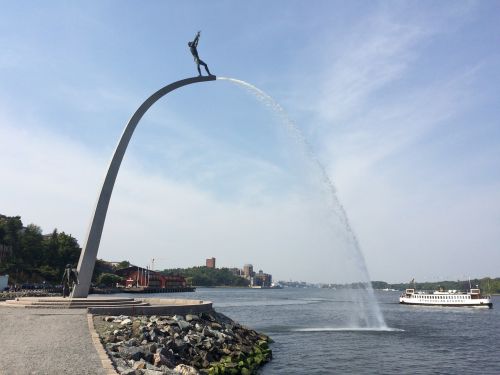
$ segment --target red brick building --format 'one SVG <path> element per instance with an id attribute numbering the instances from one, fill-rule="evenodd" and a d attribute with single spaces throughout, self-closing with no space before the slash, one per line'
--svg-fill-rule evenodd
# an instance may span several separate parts
<path id="1" fill-rule="evenodd" d="M 206 261 L 206 267 L 208 268 L 212 268 L 212 269 L 216 268 L 216 258 L 214 257 L 210 258 L 207 258 Z"/>
<path id="2" fill-rule="evenodd" d="M 121 283 L 125 288 L 138 287 L 163 288 L 185 288 L 187 285 L 185 278 L 181 276 L 166 276 L 158 272 L 143 268 L 134 266 L 129 267 L 118 270 L 115 273 L 123 278 Z"/>

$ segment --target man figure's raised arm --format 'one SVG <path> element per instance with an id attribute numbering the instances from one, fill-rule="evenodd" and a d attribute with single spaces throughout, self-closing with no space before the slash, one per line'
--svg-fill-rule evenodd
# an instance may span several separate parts
<path id="1" fill-rule="evenodd" d="M 197 47 L 199 40 L 200 35 L 200 31 L 198 31 L 195 37 L 195 38 L 192 43 L 193 43 L 194 46 Z"/>

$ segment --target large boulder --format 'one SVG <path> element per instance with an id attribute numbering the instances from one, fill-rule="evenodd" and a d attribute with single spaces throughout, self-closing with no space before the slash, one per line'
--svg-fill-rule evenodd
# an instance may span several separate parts
<path id="1" fill-rule="evenodd" d="M 191 328 L 191 324 L 188 322 L 184 320 L 178 320 L 177 323 L 180 329 L 183 331 L 189 330 Z"/>
<path id="2" fill-rule="evenodd" d="M 175 339 L 174 344 L 175 351 L 179 353 L 183 353 L 186 348 L 187 348 L 187 344 L 184 340 L 180 339 Z"/>
<path id="3" fill-rule="evenodd" d="M 201 319 L 196 315 L 192 314 L 188 314 L 187 313 L 185 321 L 186 320 L 188 322 L 194 321 L 198 321 Z"/>
<path id="4" fill-rule="evenodd" d="M 174 367 L 175 365 L 175 358 L 172 356 L 167 356 L 158 352 L 154 354 L 154 359 L 153 363 L 155 367 L 156 366 L 159 367 L 164 365 L 170 368 Z"/>
<path id="5" fill-rule="evenodd" d="M 156 359 L 158 354 L 162 365 L 165 365 L 169 367 L 174 367 L 176 363 L 176 359 L 171 349 L 162 348 L 158 348 L 154 358 Z"/>
<path id="6" fill-rule="evenodd" d="M 133 366 L 133 369 L 137 370 L 141 370 L 146 368 L 146 362 L 142 360 L 135 362 Z"/>
<path id="7" fill-rule="evenodd" d="M 174 372 L 175 371 L 181 375 L 199 375 L 199 373 L 196 369 L 196 368 L 183 364 L 179 364 L 174 368 Z"/>
<path id="8" fill-rule="evenodd" d="M 127 325 L 132 324 L 132 320 L 128 318 L 125 319 L 120 322 L 121 327 L 122 326 L 123 326 Z"/>
<path id="9" fill-rule="evenodd" d="M 164 372 L 162 370 L 158 370 L 147 369 L 143 370 L 142 369 L 142 374 L 145 375 L 164 375 Z"/>
<path id="10" fill-rule="evenodd" d="M 222 327 L 219 323 L 215 322 L 213 322 L 210 324 L 211 328 L 218 330 L 221 330 L 222 328 Z"/>
<path id="11" fill-rule="evenodd" d="M 120 356 L 125 359 L 130 360 L 138 361 L 144 357 L 144 354 L 139 347 L 127 347 L 123 346 L 119 348 L 119 350 Z"/>
<path id="12" fill-rule="evenodd" d="M 132 338 L 128 340 L 123 343 L 126 346 L 130 347 L 134 346 L 138 346 L 139 345 L 139 341 L 137 339 L 133 338 Z"/>

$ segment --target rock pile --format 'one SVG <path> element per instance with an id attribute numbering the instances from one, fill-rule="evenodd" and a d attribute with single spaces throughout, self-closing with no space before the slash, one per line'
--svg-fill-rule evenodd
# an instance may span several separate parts
<path id="1" fill-rule="evenodd" d="M 61 296 L 61 292 L 57 293 L 53 292 L 49 292 L 45 290 L 24 290 L 20 291 L 8 291 L 0 292 L 0 301 L 11 300 L 16 299 L 14 298 L 29 297 L 42 297 L 57 296 Z"/>
<path id="2" fill-rule="evenodd" d="M 94 316 L 94 324 L 104 346 L 119 373 L 125 375 L 147 375 L 176 374 L 192 375 L 199 374 L 255 374 L 257 369 L 272 358 L 272 352 L 268 346 L 270 341 L 269 337 L 247 328 L 219 313 L 213 311 L 209 313 L 167 316 Z"/>

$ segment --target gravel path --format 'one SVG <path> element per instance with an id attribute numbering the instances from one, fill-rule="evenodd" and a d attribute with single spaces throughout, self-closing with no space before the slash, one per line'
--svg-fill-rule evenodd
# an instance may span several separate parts
<path id="1" fill-rule="evenodd" d="M 32 309 L 0 307 L 0 375 L 51 374 L 90 374 L 105 375 L 106 371 L 102 367 L 101 362 L 91 340 L 87 320 L 86 310 L 76 309 L 67 310 L 47 309 Z"/>

